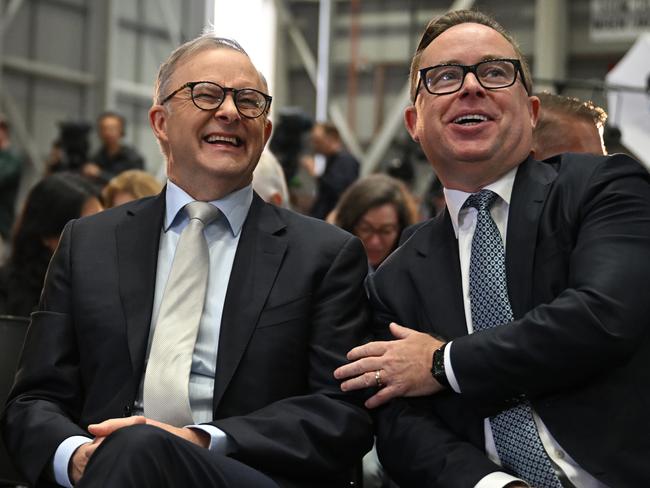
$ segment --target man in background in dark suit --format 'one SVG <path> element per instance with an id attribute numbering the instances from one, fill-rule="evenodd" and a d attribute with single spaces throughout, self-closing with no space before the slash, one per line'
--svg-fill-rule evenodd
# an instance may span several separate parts
<path id="1" fill-rule="evenodd" d="M 85 176 L 105 185 L 113 177 L 127 170 L 136 169 L 143 170 L 145 166 L 143 157 L 138 153 L 136 149 L 122 142 L 126 132 L 126 119 L 117 112 L 108 111 L 99 115 L 97 119 L 97 133 L 102 145 L 95 154 L 91 157 L 91 161 L 86 163 L 82 166 L 81 171 Z"/>
<path id="2" fill-rule="evenodd" d="M 650 485 L 650 415 L 650 369 L 646 363 L 650 352 L 648 281 L 650 274 L 650 189 L 648 172 L 628 157 L 566 154 L 540 162 L 530 157 L 539 101 L 532 93 L 530 72 L 521 53 L 507 33 L 491 18 L 475 11 L 453 11 L 429 22 L 411 66 L 412 105 L 405 110 L 405 123 L 413 139 L 419 142 L 444 187 L 446 210 L 405 236 L 403 245 L 367 280 L 378 338 L 385 339 L 356 347 L 347 356 L 353 362 L 335 371 L 344 391 L 374 386 L 378 389 L 366 404 L 377 409 L 379 458 L 399 487 L 546 487 L 613 488 Z"/>
<path id="3" fill-rule="evenodd" d="M 321 176 L 316 173 L 314 158 L 310 157 L 303 158 L 302 163 L 310 175 L 317 179 L 317 188 L 315 200 L 311 207 L 310 215 L 320 219 L 326 219 L 329 213 L 333 210 L 342 194 L 359 176 L 359 163 L 355 157 L 346 150 L 338 130 L 335 125 L 329 122 L 319 122 L 314 125 L 311 132 L 311 141 L 314 152 L 326 156 L 325 168 Z"/>
<path id="4" fill-rule="evenodd" d="M 51 264 L 38 312 L 34 313 L 12 393 L 4 415 L 3 431 L 9 451 L 31 483 L 88 486 L 198 486 L 316 487 L 348 486 L 350 470 L 371 446 L 370 418 L 356 397 L 341 392 L 331 372 L 345 361 L 345 352 L 363 337 L 368 309 L 362 284 L 367 270 L 361 241 L 334 227 L 265 203 L 251 189 L 252 174 L 271 132 L 270 105 L 266 82 L 237 42 L 206 35 L 180 46 L 160 68 L 149 120 L 167 161 L 168 185 L 159 196 L 141 200 L 68 224 Z M 206 274 L 203 286 L 188 285 L 196 276 Z M 172 372 L 187 367 L 184 377 Z"/>

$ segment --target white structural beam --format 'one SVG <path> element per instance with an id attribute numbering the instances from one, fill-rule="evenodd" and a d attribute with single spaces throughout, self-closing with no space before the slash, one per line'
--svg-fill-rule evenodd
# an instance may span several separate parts
<path id="1" fill-rule="evenodd" d="M 405 108 L 409 105 L 410 89 L 410 82 L 404 85 L 388 115 L 385 119 L 377 136 L 369 147 L 364 159 L 361 170 L 362 177 L 372 173 L 381 161 L 381 159 L 386 153 L 396 133 L 400 130 L 403 125 L 403 115 Z"/>
<path id="2" fill-rule="evenodd" d="M 149 101 L 151 101 L 153 96 L 153 89 L 151 85 L 120 79 L 116 79 L 113 83 L 113 89 L 118 93 L 127 97 Z"/>
<path id="3" fill-rule="evenodd" d="M 32 60 L 20 57 L 10 56 L 3 56 L 2 61 L 3 67 L 26 74 L 37 76 L 43 78 L 52 79 L 65 82 L 82 85 L 93 85 L 96 81 L 95 76 L 89 73 L 75 70 L 44 62 Z"/>
<path id="4" fill-rule="evenodd" d="M 0 12 L 2 15 L 0 18 L 0 29 L 1 29 L 9 25 L 24 2 L 24 0 L 9 0 L 5 10 L 4 6 L 7 2 L 0 0 Z"/>
<path id="5" fill-rule="evenodd" d="M 287 29 L 287 33 L 297 51 L 303 66 L 312 84 L 316 87 L 317 79 L 317 68 L 316 59 L 310 49 L 304 36 L 296 24 L 295 20 L 289 11 L 283 0 L 275 0 L 276 8 L 280 22 Z"/>
<path id="6" fill-rule="evenodd" d="M 115 0 L 105 0 L 104 5 L 104 13 L 103 17 L 105 21 L 104 30 L 105 34 L 104 45 L 104 63 L 102 67 L 102 75 L 103 81 L 101 89 L 101 105 L 104 110 L 114 109 L 116 107 L 115 76 L 116 50 L 115 44 L 117 25 Z"/>
<path id="7" fill-rule="evenodd" d="M 284 0 L 275 0 L 275 3 L 280 23 L 287 29 L 287 32 L 298 53 L 304 68 L 314 87 L 317 87 L 317 66 L 316 59 L 308 45 L 304 36 L 296 24 L 295 20 L 287 8 Z M 338 105 L 329 102 L 329 116 L 333 124 L 337 127 L 344 142 L 349 151 L 356 157 L 361 160 L 363 159 L 363 152 L 357 139 L 350 129 L 344 116 L 342 111 Z"/>
<path id="8" fill-rule="evenodd" d="M 331 0 L 321 0 L 319 4 L 318 48 L 318 56 L 316 88 L 316 120 L 322 122 L 327 120 L 327 109 L 329 94 L 330 45 L 331 41 L 331 25 L 332 9 Z"/>
<path id="9" fill-rule="evenodd" d="M 561 80 L 566 78 L 566 71 L 568 50 L 566 46 L 569 13 L 566 0 L 536 0 L 535 11 L 534 58 L 533 74 L 535 79 L 544 80 Z M 545 90 L 554 90 L 554 86 L 550 84 L 539 83 L 536 91 Z"/>

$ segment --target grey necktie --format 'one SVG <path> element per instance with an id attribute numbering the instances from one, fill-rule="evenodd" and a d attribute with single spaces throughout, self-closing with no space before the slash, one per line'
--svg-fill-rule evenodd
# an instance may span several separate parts
<path id="1" fill-rule="evenodd" d="M 507 291 L 505 260 L 505 252 L 501 236 L 489 211 L 498 196 L 490 190 L 483 190 L 468 197 L 463 207 L 473 207 L 477 209 L 477 221 L 473 239 L 470 263 L 470 298 L 473 327 L 477 331 L 508 323 L 514 319 Z M 526 402 L 504 411 L 490 418 L 490 423 L 498 454 L 504 466 L 514 471 L 517 475 L 536 488 L 561 488 L 562 486 L 544 449 L 535 424 L 530 405 Z"/>
<path id="2" fill-rule="evenodd" d="M 168 280 L 164 292 L 150 350 L 144 382 L 143 404 L 145 416 L 176 426 L 181 426 L 193 423 L 188 392 L 190 368 L 206 293 L 209 264 L 208 246 L 203 232 L 206 225 L 218 218 L 219 210 L 208 202 L 193 202 L 186 205 L 184 209 L 190 220 L 180 235 Z"/>

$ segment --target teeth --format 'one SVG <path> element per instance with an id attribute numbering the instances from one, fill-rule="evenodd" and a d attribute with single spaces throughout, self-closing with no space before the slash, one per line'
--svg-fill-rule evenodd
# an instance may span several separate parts
<path id="1" fill-rule="evenodd" d="M 486 116 L 478 114 L 467 114 L 454 119 L 454 121 L 452 122 L 461 124 L 466 123 L 477 123 L 483 121 L 487 121 L 488 119 Z"/>
<path id="2" fill-rule="evenodd" d="M 206 142 L 210 143 L 225 142 L 232 144 L 236 146 L 238 145 L 238 138 L 236 137 L 231 137 L 216 135 L 210 135 L 205 138 Z"/>

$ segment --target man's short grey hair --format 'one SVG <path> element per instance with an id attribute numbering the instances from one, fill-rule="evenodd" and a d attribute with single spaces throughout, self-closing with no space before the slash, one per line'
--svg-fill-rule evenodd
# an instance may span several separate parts
<path id="1" fill-rule="evenodd" d="M 198 37 L 185 43 L 174 50 L 166 61 L 160 66 L 154 88 L 154 93 L 153 100 L 154 104 L 161 104 L 167 93 L 171 91 L 168 85 L 173 74 L 180 61 L 205 49 L 216 48 L 230 49 L 241 53 L 248 57 L 248 54 L 238 42 L 232 39 L 214 36 L 214 33 L 206 33 Z M 263 87 L 264 91 L 268 91 L 268 85 L 265 78 L 262 73 L 258 71 Z"/>

